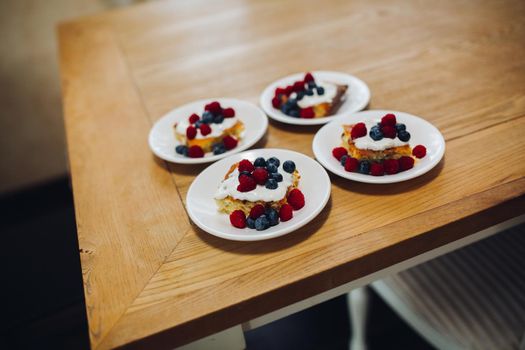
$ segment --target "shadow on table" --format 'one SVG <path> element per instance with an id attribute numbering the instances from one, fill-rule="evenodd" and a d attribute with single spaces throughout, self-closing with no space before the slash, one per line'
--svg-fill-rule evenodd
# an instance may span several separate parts
<path id="1" fill-rule="evenodd" d="M 325 124 L 321 125 L 299 125 L 289 124 L 281 122 L 271 119 L 269 119 L 270 125 L 280 130 L 295 134 L 314 134 Z"/>

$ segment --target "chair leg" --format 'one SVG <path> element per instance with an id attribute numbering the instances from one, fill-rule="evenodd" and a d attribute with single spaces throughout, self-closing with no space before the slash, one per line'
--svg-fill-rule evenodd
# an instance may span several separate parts
<path id="1" fill-rule="evenodd" d="M 349 343 L 349 350 L 367 350 L 366 339 L 366 322 L 368 310 L 368 294 L 367 287 L 362 287 L 353 290 L 347 294 L 347 302 L 349 310 L 349 317 L 351 324 L 351 337 Z"/>

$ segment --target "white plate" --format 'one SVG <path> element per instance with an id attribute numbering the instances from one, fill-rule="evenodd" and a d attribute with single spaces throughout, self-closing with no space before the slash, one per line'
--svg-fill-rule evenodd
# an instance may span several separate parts
<path id="1" fill-rule="evenodd" d="M 362 182 L 379 184 L 400 182 L 414 178 L 423 174 L 429 171 L 439 163 L 443 156 L 445 151 L 445 141 L 438 129 L 424 119 L 407 113 L 394 111 L 382 110 L 371 110 L 357 113 L 350 116 L 341 117 L 322 127 L 315 135 L 312 146 L 316 159 L 327 169 L 335 174 L 348 179 Z M 426 147 L 427 153 L 424 158 L 416 160 L 414 167 L 412 169 L 392 175 L 375 176 L 345 171 L 343 166 L 332 156 L 332 149 L 341 145 L 342 124 L 353 124 L 368 120 L 380 120 L 386 113 L 393 113 L 399 123 L 404 123 L 411 136 L 409 143 L 412 148 L 420 144 Z"/>
<path id="2" fill-rule="evenodd" d="M 255 149 L 231 156 L 215 163 L 203 170 L 193 181 L 188 191 L 186 199 L 187 210 L 190 217 L 197 226 L 210 234 L 230 240 L 245 241 L 252 241 L 263 240 L 281 236 L 298 229 L 305 225 L 318 215 L 325 206 L 330 196 L 331 186 L 329 177 L 324 168 L 311 158 L 293 151 L 281 149 Z M 298 188 L 303 192 L 305 199 L 305 206 L 298 211 L 294 211 L 292 219 L 262 231 L 248 228 L 241 229 L 233 227 L 229 220 L 229 215 L 218 212 L 214 196 L 215 192 L 224 176 L 233 164 L 243 159 L 248 159 L 253 161 L 258 157 L 268 158 L 274 156 L 279 158 L 281 163 L 287 160 L 293 160 L 301 176 Z"/>
<path id="3" fill-rule="evenodd" d="M 149 134 L 149 145 L 154 154 L 165 160 L 176 163 L 192 164 L 212 162 L 230 155 L 244 150 L 252 146 L 263 137 L 268 127 L 268 120 L 260 108 L 251 103 L 235 99 L 227 98 L 210 98 L 212 99 L 201 100 L 190 103 L 177 108 L 171 111 L 158 120 L 152 128 Z M 176 122 L 187 119 L 193 112 L 200 116 L 204 111 L 204 106 L 213 101 L 218 101 L 224 108 L 231 107 L 235 110 L 237 116 L 244 124 L 245 130 L 241 139 L 237 147 L 222 154 L 216 155 L 212 153 L 208 153 L 202 158 L 191 158 L 180 155 L 175 152 L 175 147 L 180 144 L 175 138 L 174 133 L 173 126 Z"/>
<path id="4" fill-rule="evenodd" d="M 312 71 L 313 78 L 342 85 L 348 85 L 348 90 L 346 94 L 346 101 L 341 105 L 336 114 L 328 117 L 307 119 L 290 117 L 273 107 L 271 101 L 274 96 L 275 89 L 278 87 L 285 87 L 292 84 L 296 81 L 304 78 L 305 73 L 299 73 L 288 76 L 272 83 L 264 90 L 260 98 L 260 104 L 265 113 L 271 118 L 278 121 L 290 124 L 301 125 L 319 125 L 327 123 L 339 116 L 347 115 L 361 110 L 365 108 L 369 102 L 370 98 L 370 91 L 367 85 L 361 80 L 354 76 L 344 73 L 328 71 Z"/>

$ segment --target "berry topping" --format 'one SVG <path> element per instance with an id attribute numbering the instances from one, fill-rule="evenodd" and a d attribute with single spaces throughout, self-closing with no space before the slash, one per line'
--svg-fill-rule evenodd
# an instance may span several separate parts
<path id="1" fill-rule="evenodd" d="M 315 88 L 317 87 L 315 81 L 311 81 L 307 83 L 308 88 L 311 89 Z"/>
<path id="2" fill-rule="evenodd" d="M 396 123 L 396 118 L 394 114 L 389 113 L 382 117 L 381 121 L 381 125 L 384 126 L 388 125 L 394 127 L 395 127 Z"/>
<path id="3" fill-rule="evenodd" d="M 255 179 L 256 183 L 260 185 L 264 185 L 265 184 L 267 179 L 268 179 L 268 172 L 265 168 L 259 167 L 253 171 L 253 178 Z"/>
<path id="4" fill-rule="evenodd" d="M 399 163 L 397 159 L 385 159 L 383 163 L 384 170 L 386 174 L 396 174 L 399 170 Z"/>
<path id="5" fill-rule="evenodd" d="M 285 89 L 285 95 L 289 96 L 293 91 L 293 86 L 289 85 L 291 86 L 287 86 Z"/>
<path id="6" fill-rule="evenodd" d="M 255 167 L 265 167 L 266 165 L 265 159 L 263 157 L 259 157 L 255 159 L 254 164 Z"/>
<path id="7" fill-rule="evenodd" d="M 233 226 L 237 228 L 245 228 L 246 226 L 246 218 L 244 212 L 241 210 L 234 210 L 230 215 L 230 221 Z"/>
<path id="8" fill-rule="evenodd" d="M 348 157 L 347 158 L 344 165 L 344 169 L 349 172 L 353 172 L 357 171 L 359 164 L 358 160 L 356 158 Z"/>
<path id="9" fill-rule="evenodd" d="M 337 147 L 332 150 L 333 157 L 334 156 L 339 162 L 341 159 L 341 157 L 348 154 L 346 149 L 343 147 Z"/>
<path id="10" fill-rule="evenodd" d="M 278 169 L 276 165 L 272 163 L 271 163 L 267 165 L 266 168 L 269 173 L 276 173 Z"/>
<path id="11" fill-rule="evenodd" d="M 396 136 L 396 131 L 395 127 L 388 125 L 384 125 L 381 129 L 382 132 L 384 137 L 394 139 Z"/>
<path id="12" fill-rule="evenodd" d="M 398 131 L 398 137 L 401 141 L 406 142 L 408 142 L 409 141 L 411 136 L 410 133 L 405 130 L 400 130 L 402 131 Z"/>
<path id="13" fill-rule="evenodd" d="M 245 175 L 241 175 L 240 177 L 239 175 L 239 184 L 236 189 L 240 192 L 248 192 L 254 190 L 256 187 L 256 182 L 254 178 L 250 176 Z"/>
<path id="14" fill-rule="evenodd" d="M 351 130 L 351 138 L 354 139 L 366 136 L 367 132 L 367 130 L 365 124 L 361 122 L 354 125 Z"/>
<path id="15" fill-rule="evenodd" d="M 268 218 L 270 227 L 271 226 L 276 226 L 279 222 L 279 214 L 275 209 L 271 208 L 269 208 L 266 213 L 266 217 Z"/>
<path id="16" fill-rule="evenodd" d="M 303 98 L 305 94 L 304 91 L 301 91 L 297 92 L 296 96 L 296 100 L 299 101 Z"/>
<path id="17" fill-rule="evenodd" d="M 224 153 L 226 150 L 223 143 L 220 143 L 213 145 L 212 149 L 214 154 L 216 155 Z"/>
<path id="18" fill-rule="evenodd" d="M 195 114 L 192 114 L 189 118 L 189 123 L 192 124 L 193 124 L 201 119 L 200 118 L 197 114 L 193 113 Z"/>
<path id="19" fill-rule="evenodd" d="M 305 95 L 309 96 L 313 96 L 314 95 L 313 88 L 308 88 L 310 89 L 305 90 Z"/>
<path id="20" fill-rule="evenodd" d="M 268 229 L 270 225 L 270 223 L 266 215 L 261 215 L 260 217 L 255 220 L 255 227 L 257 231 L 260 231 Z"/>
<path id="21" fill-rule="evenodd" d="M 271 173 L 269 174 L 269 178 L 273 179 L 278 182 L 282 182 L 283 181 L 283 177 L 282 174 L 275 172 L 277 173 Z"/>
<path id="22" fill-rule="evenodd" d="M 238 140 L 233 137 L 229 135 L 228 135 L 223 138 L 223 140 L 224 146 L 226 150 L 230 150 L 236 147 L 238 143 Z"/>
<path id="23" fill-rule="evenodd" d="M 282 205 L 279 211 L 279 216 L 281 221 L 286 221 L 290 220 L 293 216 L 293 207 L 289 204 L 286 204 Z"/>
<path id="24" fill-rule="evenodd" d="M 256 219 L 260 216 L 265 213 L 265 209 L 263 205 L 259 204 L 258 204 L 254 206 L 250 211 L 249 217 L 255 219 Z"/>
<path id="25" fill-rule="evenodd" d="M 188 151 L 188 147 L 184 145 L 177 145 L 175 149 L 176 153 L 187 156 Z"/>
<path id="26" fill-rule="evenodd" d="M 215 115 L 221 114 L 222 110 L 220 103 L 216 101 L 214 101 L 206 105 L 205 106 L 205 111 L 209 111 Z"/>
<path id="27" fill-rule="evenodd" d="M 309 83 L 307 82 L 314 81 L 314 79 L 313 75 L 309 72 L 308 71 L 305 75 L 304 80 L 304 82 Z"/>
<path id="28" fill-rule="evenodd" d="M 231 118 L 235 116 L 235 112 L 233 108 L 230 107 L 228 108 L 223 109 L 222 113 L 225 119 L 226 118 Z"/>
<path id="29" fill-rule="evenodd" d="M 313 107 L 309 107 L 300 110 L 300 117 L 303 118 L 313 118 L 315 117 L 315 113 Z M 308 93 L 307 94 L 308 96 Z"/>
<path id="30" fill-rule="evenodd" d="M 279 159 L 275 157 L 270 157 L 272 158 L 269 158 L 266 162 L 267 165 L 272 164 L 276 165 L 278 167 L 280 165 L 280 161 Z"/>
<path id="31" fill-rule="evenodd" d="M 395 126 L 396 129 L 398 133 L 401 131 L 407 130 L 406 129 L 406 125 L 401 123 L 397 123 Z"/>
<path id="32" fill-rule="evenodd" d="M 208 123 L 208 124 L 213 122 L 214 117 L 212 113 L 208 111 L 205 111 L 202 116 L 202 120 L 200 120 L 204 123 Z"/>
<path id="33" fill-rule="evenodd" d="M 288 160 L 283 163 L 283 170 L 289 173 L 293 173 L 295 171 L 296 167 L 295 163 L 293 161 L 289 160 Z"/>
<path id="34" fill-rule="evenodd" d="M 284 88 L 278 88 L 280 87 L 276 88 L 275 93 L 275 97 L 279 97 L 279 95 L 283 95 L 287 93 L 286 92 Z"/>
<path id="35" fill-rule="evenodd" d="M 255 169 L 253 165 L 249 160 L 245 159 L 244 159 L 240 161 L 238 167 L 239 172 L 241 172 L 245 171 L 250 173 L 254 171 L 254 169 Z"/>
<path id="36" fill-rule="evenodd" d="M 372 163 L 370 167 L 370 174 L 374 176 L 383 176 L 384 174 L 384 169 L 383 164 L 379 163 Z"/>
<path id="37" fill-rule="evenodd" d="M 343 155 L 340 160 L 341 165 L 344 166 L 345 166 L 346 160 L 347 160 L 349 156 L 347 155 Z"/>
<path id="38" fill-rule="evenodd" d="M 279 98 L 278 97 L 274 97 L 272 100 L 272 106 L 277 109 L 281 108 L 280 107 L 281 102 Z"/>
<path id="39" fill-rule="evenodd" d="M 213 119 L 213 123 L 217 124 L 221 124 L 224 120 L 224 116 L 221 114 L 216 115 Z"/>
<path id="40" fill-rule="evenodd" d="M 201 128 L 199 127 L 203 124 L 202 121 L 198 120 L 200 121 L 195 122 L 194 126 L 197 128 Z"/>
<path id="41" fill-rule="evenodd" d="M 252 217 L 247 217 L 246 219 L 246 223 L 247 227 L 249 227 L 251 229 L 255 229 L 255 219 L 250 218 Z"/>
<path id="42" fill-rule="evenodd" d="M 421 145 L 418 145 L 413 149 L 412 154 L 418 158 L 422 158 L 425 157 L 426 153 L 426 149 L 425 146 Z"/>
<path id="43" fill-rule="evenodd" d="M 197 145 L 195 145 L 188 148 L 188 156 L 192 158 L 199 158 L 204 157 L 204 153 L 201 147 Z"/>
<path id="44" fill-rule="evenodd" d="M 304 90 L 304 82 L 302 81 L 297 81 L 293 84 L 293 88 L 294 92 L 298 92 Z"/>
<path id="45" fill-rule="evenodd" d="M 299 118 L 300 117 L 300 113 L 298 109 L 293 109 L 288 112 L 288 115 L 295 118 Z"/>
<path id="46" fill-rule="evenodd" d="M 240 179 L 242 175 L 243 176 L 251 176 L 251 172 L 247 171 L 240 171 L 238 178 Z"/>
<path id="47" fill-rule="evenodd" d="M 265 183 L 265 187 L 268 189 L 277 189 L 278 185 L 277 181 L 275 179 L 271 178 L 269 178 Z"/>
<path id="48" fill-rule="evenodd" d="M 399 171 L 404 171 L 413 168 L 414 164 L 414 159 L 411 157 L 407 156 L 403 156 L 399 158 Z"/>
<path id="49" fill-rule="evenodd" d="M 303 194 L 299 189 L 295 188 L 289 192 L 287 199 L 288 203 L 292 206 L 294 210 L 298 210 L 304 207 L 305 203 L 305 199 Z"/>
<path id="50" fill-rule="evenodd" d="M 186 130 L 186 135 L 189 140 L 190 138 L 190 140 L 195 138 L 197 133 L 197 129 L 193 126 L 190 125 Z"/>
<path id="51" fill-rule="evenodd" d="M 369 174 L 370 170 L 370 162 L 366 160 L 363 160 L 359 162 L 358 172 L 364 174 Z"/>
<path id="52" fill-rule="evenodd" d="M 370 131 L 369 134 L 369 135 L 374 141 L 378 141 L 382 139 L 383 138 L 383 134 L 378 126 L 373 126 Z"/>
<path id="53" fill-rule="evenodd" d="M 323 87 L 317 87 L 317 94 L 320 95 L 324 95 L 324 93 L 325 91 Z"/>
<path id="54" fill-rule="evenodd" d="M 203 136 L 205 136 L 211 133 L 211 127 L 207 124 L 201 124 L 200 127 L 200 131 Z"/>

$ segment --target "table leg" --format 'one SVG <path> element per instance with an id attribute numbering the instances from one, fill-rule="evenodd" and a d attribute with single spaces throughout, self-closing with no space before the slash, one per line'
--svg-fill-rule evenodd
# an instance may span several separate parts
<path id="1" fill-rule="evenodd" d="M 366 350 L 366 324 L 368 309 L 368 293 L 366 285 L 365 287 L 356 288 L 347 294 L 347 298 L 351 327 L 351 336 L 349 342 L 349 350 Z"/>
<path id="2" fill-rule="evenodd" d="M 238 350 L 242 350 L 246 348 L 246 345 L 243 332 L 241 325 L 238 325 L 233 327 L 209 336 L 203 338 L 178 348 L 178 350 L 202 350 L 219 349 Z"/>

